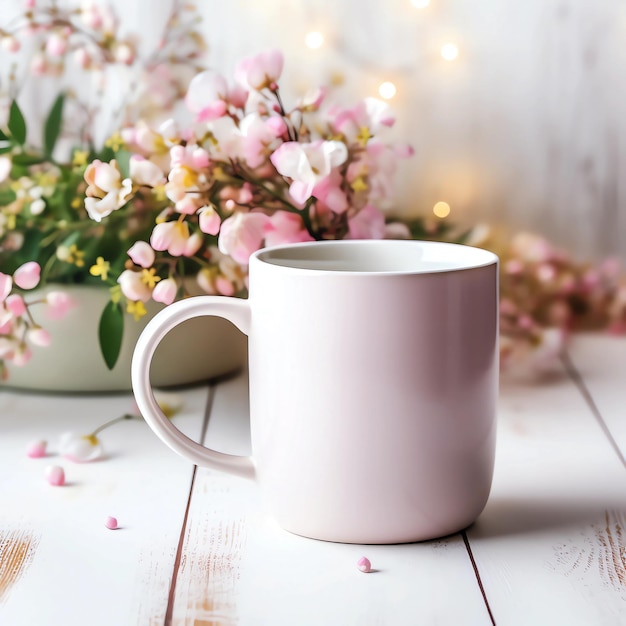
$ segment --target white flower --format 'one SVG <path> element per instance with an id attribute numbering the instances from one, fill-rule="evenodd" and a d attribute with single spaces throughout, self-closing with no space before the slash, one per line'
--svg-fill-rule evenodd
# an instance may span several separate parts
<path id="1" fill-rule="evenodd" d="M 290 187 L 290 194 L 298 203 L 303 203 L 311 197 L 315 185 L 330 175 L 332 169 L 344 163 L 348 157 L 348 151 L 346 145 L 339 141 L 325 141 L 319 140 L 309 144 L 301 144 L 297 142 L 284 142 L 269 158 L 279 173 L 292 179 L 293 181 Z"/>
<path id="2" fill-rule="evenodd" d="M 165 178 L 160 168 L 154 162 L 135 155 L 130 160 L 130 176 L 133 182 L 140 186 L 156 187 L 165 183 Z"/>
<path id="3" fill-rule="evenodd" d="M 11 170 L 12 164 L 11 160 L 8 157 L 2 156 L 0 158 L 0 183 L 7 179 L 9 175 Z"/>
<path id="4" fill-rule="evenodd" d="M 80 435 L 73 432 L 67 432 L 61 436 L 59 443 L 59 453 L 64 457 L 71 461 L 80 463 L 92 461 L 101 457 L 103 452 L 100 440 L 94 435 Z"/>

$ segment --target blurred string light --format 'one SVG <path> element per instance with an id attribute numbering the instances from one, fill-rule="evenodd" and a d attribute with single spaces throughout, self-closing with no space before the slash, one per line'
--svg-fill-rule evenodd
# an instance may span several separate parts
<path id="1" fill-rule="evenodd" d="M 313 49 L 318 49 L 322 47 L 325 39 L 323 34 L 318 31 L 311 31 L 306 34 L 305 39 L 305 43 L 308 48 Z"/>
<path id="2" fill-rule="evenodd" d="M 441 54 L 442 58 L 448 61 L 452 61 L 456 60 L 459 54 L 459 50 L 457 44 L 450 42 L 445 44 L 441 48 Z"/>
<path id="3" fill-rule="evenodd" d="M 441 219 L 448 217 L 451 211 L 450 205 L 446 202 L 442 201 L 438 201 L 433 207 L 432 211 L 435 216 Z"/>
<path id="4" fill-rule="evenodd" d="M 331 47 L 339 54 L 356 65 L 365 66 L 373 73 L 379 74 L 381 81 L 378 86 L 378 95 L 385 100 L 391 100 L 397 95 L 400 85 L 384 78 L 389 72 L 385 67 L 376 67 L 376 64 L 360 59 L 340 40 L 334 40 Z M 312 30 L 306 33 L 304 40 L 306 47 L 312 50 L 317 50 L 323 47 L 328 46 L 325 35 L 321 30 Z M 447 61 L 455 61 L 459 55 L 459 48 L 454 42 L 447 42 L 440 47 L 440 56 Z M 397 76 L 411 76 L 415 69 L 414 62 L 407 61 L 402 67 L 393 67 L 393 73 Z M 431 5 L 431 0 L 409 0 L 410 5 L 416 9 L 423 9 Z"/>
<path id="5" fill-rule="evenodd" d="M 379 85 L 378 92 L 381 97 L 385 99 L 392 99 L 396 94 L 397 90 L 396 86 L 393 82 L 389 81 L 385 81 Z"/>

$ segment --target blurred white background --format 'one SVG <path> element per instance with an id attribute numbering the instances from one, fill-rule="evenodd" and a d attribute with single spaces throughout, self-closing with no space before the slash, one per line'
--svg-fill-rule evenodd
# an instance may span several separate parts
<path id="1" fill-rule="evenodd" d="M 287 59 L 282 85 L 286 100 L 319 84 L 341 83 L 333 97 L 347 104 L 367 95 L 377 95 L 380 83 L 393 81 L 397 93 L 390 101 L 398 116 L 394 137 L 411 142 L 417 155 L 404 164 L 398 179 L 398 211 L 429 216 L 436 201 L 449 202 L 452 212 L 448 219 L 467 224 L 482 222 L 505 225 L 512 231 L 527 227 L 546 235 L 581 260 L 617 254 L 626 260 L 626 91 L 622 89 L 626 67 L 626 3 L 609 0 L 429 0 L 412 0 L 281 0 L 197 0 L 204 21 L 199 28 L 208 41 L 207 63 L 229 77 L 238 59 L 273 46 L 282 49 Z M 123 19 L 124 29 L 140 33 L 144 51 L 156 43 L 170 8 L 169 0 L 111 0 Z M 21 9 L 20 0 L 1 0 L 5 17 Z M 309 32 L 322 33 L 323 44 L 314 50 L 305 44 Z M 441 50 L 449 42 L 459 50 L 455 60 L 444 60 Z"/>

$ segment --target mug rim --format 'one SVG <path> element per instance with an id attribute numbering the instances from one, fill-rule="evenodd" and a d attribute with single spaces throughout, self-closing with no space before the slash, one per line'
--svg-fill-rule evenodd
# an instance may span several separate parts
<path id="1" fill-rule="evenodd" d="M 387 276 L 396 275 L 446 274 L 488 267 L 499 263 L 499 257 L 491 251 L 465 244 L 435 241 L 404 239 L 362 239 L 358 240 L 331 240 L 293 243 L 266 247 L 258 250 L 250 256 L 250 265 L 255 264 L 291 272 L 301 272 L 314 274 Z M 449 267 L 415 267 L 404 269 L 387 269 L 383 270 L 375 269 L 340 269 L 325 267 L 308 267 L 294 264 L 290 266 L 289 261 L 296 262 L 297 258 L 282 257 L 283 263 L 277 262 L 268 258 L 277 253 L 304 250 L 312 250 L 322 252 L 323 248 L 337 247 L 341 248 L 356 247 L 373 248 L 394 247 L 398 248 L 402 246 L 427 249 L 442 249 L 453 250 L 458 254 L 467 255 Z"/>

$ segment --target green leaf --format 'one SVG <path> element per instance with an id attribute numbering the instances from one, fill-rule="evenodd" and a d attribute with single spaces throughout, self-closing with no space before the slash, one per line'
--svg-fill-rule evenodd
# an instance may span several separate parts
<path id="1" fill-rule="evenodd" d="M 13 100 L 10 107 L 8 126 L 12 139 L 21 146 L 26 142 L 27 131 L 25 119 L 16 101 Z"/>
<path id="2" fill-rule="evenodd" d="M 53 152 L 61 130 L 63 111 L 65 98 L 65 94 L 61 93 L 56 99 L 51 109 L 45 124 L 44 131 L 44 148 L 47 155 L 51 156 Z"/>
<path id="3" fill-rule="evenodd" d="M 113 369 L 116 363 L 120 353 L 122 342 L 124 323 L 124 317 L 122 308 L 120 303 L 109 302 L 104 309 L 100 319 L 99 328 L 99 338 L 100 348 L 105 362 L 109 370 Z"/>
<path id="4" fill-rule="evenodd" d="M 123 178 L 126 178 L 130 176 L 130 162 L 131 154 L 128 150 L 122 149 L 115 153 L 115 157 L 119 168 Z"/>
<path id="5" fill-rule="evenodd" d="M 0 141 L 4 141 L 8 140 L 8 136 L 6 135 L 2 129 L 0 129 Z"/>
<path id="6" fill-rule="evenodd" d="M 14 154 L 12 158 L 13 164 L 20 166 L 27 166 L 39 164 L 43 163 L 47 160 L 43 156 L 39 155 L 23 153 L 21 154 Z"/>

